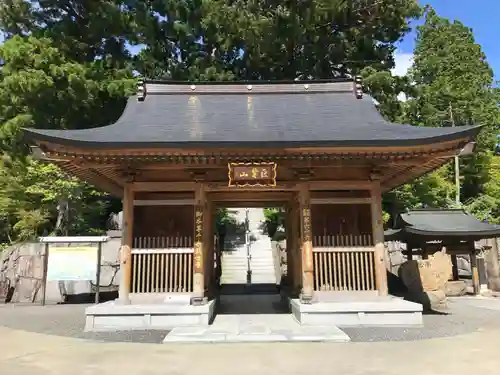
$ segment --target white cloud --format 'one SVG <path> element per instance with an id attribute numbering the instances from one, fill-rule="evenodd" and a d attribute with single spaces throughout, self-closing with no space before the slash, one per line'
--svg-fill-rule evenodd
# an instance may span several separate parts
<path id="1" fill-rule="evenodd" d="M 408 71 L 411 67 L 413 63 L 413 54 L 409 53 L 400 53 L 396 52 L 394 56 L 395 63 L 395 67 L 390 72 L 395 76 L 402 76 L 406 75 Z M 404 93 L 400 93 L 397 98 L 401 101 L 405 101 L 408 99 Z"/>
<path id="2" fill-rule="evenodd" d="M 395 67 L 391 70 L 392 74 L 396 76 L 404 76 L 408 71 L 411 67 L 413 63 L 413 54 L 409 53 L 400 53 L 396 52 L 394 56 L 395 63 Z"/>

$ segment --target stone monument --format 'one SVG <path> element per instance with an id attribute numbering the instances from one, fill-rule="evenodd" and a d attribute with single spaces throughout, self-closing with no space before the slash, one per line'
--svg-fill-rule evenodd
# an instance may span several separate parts
<path id="1" fill-rule="evenodd" d="M 401 265 L 399 272 L 400 277 L 405 285 L 408 289 L 410 299 L 414 301 L 422 304 L 425 308 L 435 310 L 446 308 L 446 286 L 452 275 L 452 264 L 450 256 L 446 252 L 444 247 L 442 250 L 432 255 L 427 259 L 421 260 L 410 260 Z"/>

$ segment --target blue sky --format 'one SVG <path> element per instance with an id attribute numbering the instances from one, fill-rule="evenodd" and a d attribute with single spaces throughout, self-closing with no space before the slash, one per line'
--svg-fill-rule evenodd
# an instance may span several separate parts
<path id="1" fill-rule="evenodd" d="M 430 4 L 440 16 L 448 18 L 452 20 L 458 20 L 467 26 L 473 29 L 474 35 L 477 43 L 481 45 L 490 65 L 493 69 L 496 80 L 500 80 L 500 45 L 498 41 L 500 34 L 500 0 L 422 0 L 421 4 Z M 411 64 L 411 59 L 416 33 L 412 30 L 399 45 L 398 52 L 396 59 L 396 73 L 403 74 Z"/>

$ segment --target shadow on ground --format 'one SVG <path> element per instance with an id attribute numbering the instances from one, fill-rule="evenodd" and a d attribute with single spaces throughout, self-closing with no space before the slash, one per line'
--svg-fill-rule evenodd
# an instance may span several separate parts
<path id="1" fill-rule="evenodd" d="M 278 294 L 241 294 L 239 295 L 221 295 L 217 307 L 216 313 L 219 315 L 230 315 L 243 314 L 247 315 L 254 314 L 286 314 L 290 313 L 288 303 Z"/>
<path id="2" fill-rule="evenodd" d="M 64 301 L 58 304 L 90 304 L 95 302 L 95 293 L 82 293 L 78 294 L 64 295 Z M 114 300 L 118 298 L 118 291 L 108 291 L 104 292 L 99 292 L 99 301 L 100 303 L 109 301 Z"/>

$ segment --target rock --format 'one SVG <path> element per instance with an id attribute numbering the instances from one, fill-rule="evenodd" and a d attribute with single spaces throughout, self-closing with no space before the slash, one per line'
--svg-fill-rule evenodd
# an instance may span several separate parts
<path id="1" fill-rule="evenodd" d="M 469 259 L 462 256 L 457 256 L 457 265 L 459 272 L 460 275 L 471 275 L 471 268 L 470 261 Z"/>
<path id="2" fill-rule="evenodd" d="M 414 302 L 422 304 L 424 310 L 433 311 L 442 311 L 447 309 L 447 301 L 445 292 L 441 290 L 436 291 L 422 292 L 413 292 L 408 295 L 408 299 Z"/>
<path id="3" fill-rule="evenodd" d="M 465 281 L 448 281 L 445 286 L 445 292 L 446 296 L 452 297 L 461 296 L 467 294 L 467 285 Z"/>
<path id="4" fill-rule="evenodd" d="M 491 291 L 495 291 L 496 292 L 500 291 L 500 277 L 490 277 L 488 280 L 488 287 Z"/>
<path id="5" fill-rule="evenodd" d="M 471 285 L 467 285 L 466 291 L 467 289 L 467 294 L 472 295 L 474 295 L 475 294 L 474 289 L 475 288 Z"/>
<path id="6" fill-rule="evenodd" d="M 446 301 L 446 286 L 452 275 L 452 265 L 450 256 L 443 252 L 438 252 L 424 260 L 414 260 L 408 261 L 401 265 L 399 272 L 401 279 L 408 289 L 408 299 L 418 303 L 422 304 L 424 309 L 440 311 L 447 308 Z"/>
<path id="7" fill-rule="evenodd" d="M 439 290 L 444 292 L 446 284 L 452 275 L 452 264 L 449 255 L 443 252 L 438 252 L 424 260 L 413 260 L 405 262 L 400 268 L 399 273 L 403 282 L 411 293 L 417 293 L 435 291 Z"/>
<path id="8" fill-rule="evenodd" d="M 406 261 L 406 257 L 402 254 L 402 251 L 397 250 L 399 251 L 393 251 L 389 253 L 390 258 L 391 272 L 395 274 L 398 274 L 400 266 Z"/>

